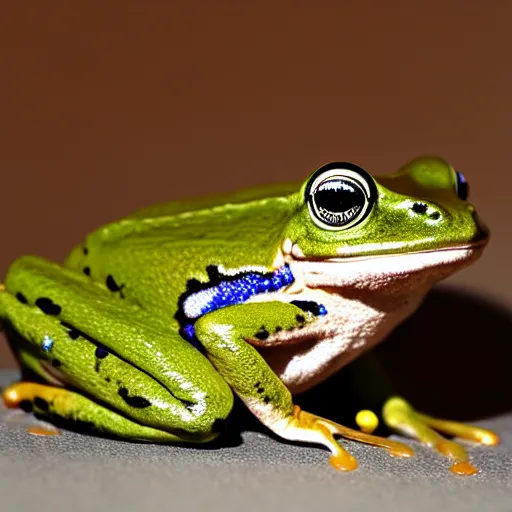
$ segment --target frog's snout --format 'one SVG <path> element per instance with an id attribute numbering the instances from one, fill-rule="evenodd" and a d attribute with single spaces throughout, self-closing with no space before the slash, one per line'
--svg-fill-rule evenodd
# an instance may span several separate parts
<path id="1" fill-rule="evenodd" d="M 428 200 L 418 198 L 414 199 L 410 198 L 402 202 L 400 208 L 408 211 L 409 215 L 404 219 L 409 229 L 416 237 L 433 238 L 435 243 L 450 244 L 456 243 L 482 246 L 486 244 L 490 236 L 489 229 L 480 217 L 474 206 L 470 203 L 451 200 L 436 199 Z M 402 230 L 406 230 L 405 224 L 402 224 Z"/>
<path id="2" fill-rule="evenodd" d="M 471 210 L 471 214 L 476 228 L 476 232 L 474 237 L 472 241 L 475 243 L 479 243 L 483 245 L 488 243 L 490 236 L 490 229 L 480 217 L 474 207 L 470 206 Z"/>

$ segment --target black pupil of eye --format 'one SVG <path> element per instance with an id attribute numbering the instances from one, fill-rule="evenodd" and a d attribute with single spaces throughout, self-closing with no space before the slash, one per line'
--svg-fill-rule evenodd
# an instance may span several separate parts
<path id="1" fill-rule="evenodd" d="M 463 200 L 467 200 L 469 193 L 469 186 L 464 176 L 461 172 L 456 172 L 457 180 L 456 189 L 458 197 Z"/>
<path id="2" fill-rule="evenodd" d="M 366 197 L 360 186 L 348 180 L 338 178 L 334 178 L 324 181 L 318 188 L 314 194 L 314 201 L 318 211 L 323 220 L 332 225 L 336 225 L 340 226 L 346 224 L 356 217 L 364 206 L 366 201 Z"/>

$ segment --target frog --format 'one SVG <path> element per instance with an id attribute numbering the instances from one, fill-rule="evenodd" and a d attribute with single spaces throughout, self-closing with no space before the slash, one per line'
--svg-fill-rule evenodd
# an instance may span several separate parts
<path id="1" fill-rule="evenodd" d="M 469 185 L 465 175 L 438 156 L 420 156 L 388 174 L 371 173 L 350 161 L 335 161 L 319 166 L 304 181 L 277 183 L 142 207 L 118 220 L 107 223 L 77 241 L 61 264 L 30 254 L 12 261 L 0 289 L 0 316 L 6 337 L 22 371 L 20 379 L 3 390 L 4 405 L 34 413 L 54 423 L 68 422 L 94 434 L 132 441 L 192 445 L 208 443 L 220 437 L 237 398 L 279 440 L 323 446 L 330 451 L 329 463 L 338 471 L 353 471 L 359 464 L 346 445 L 355 441 L 385 450 L 394 457 L 410 457 L 414 452 L 404 436 L 447 456 L 456 474 L 473 474 L 478 471 L 471 463 L 465 441 L 487 446 L 499 444 L 499 435 L 487 429 L 429 415 L 418 410 L 392 388 L 380 383 L 373 349 L 417 309 L 435 284 L 478 260 L 489 240 L 490 232 L 469 200 Z M 356 372 L 357 388 L 370 393 L 387 389 L 377 408 L 359 410 L 351 427 L 301 409 L 296 398 L 343 370 L 358 364 L 367 371 Z M 374 435 L 380 422 L 399 437 Z M 341 407 L 337 399 L 332 400 L 333 407 Z"/>

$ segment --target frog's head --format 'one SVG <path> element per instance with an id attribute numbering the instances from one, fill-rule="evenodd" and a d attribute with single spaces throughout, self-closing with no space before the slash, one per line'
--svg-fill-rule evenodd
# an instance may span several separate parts
<path id="1" fill-rule="evenodd" d="M 393 174 L 385 176 L 372 176 L 356 165 L 348 163 L 330 163 L 315 171 L 302 186 L 297 197 L 297 213 L 286 228 L 283 251 L 286 258 L 296 263 L 302 263 L 310 285 L 323 286 L 338 286 L 379 287 L 399 281 L 426 282 L 431 283 L 443 278 L 471 262 L 479 256 L 488 239 L 489 231 L 478 217 L 475 208 L 468 201 L 468 186 L 464 175 L 439 158 L 427 157 L 413 160 Z"/>

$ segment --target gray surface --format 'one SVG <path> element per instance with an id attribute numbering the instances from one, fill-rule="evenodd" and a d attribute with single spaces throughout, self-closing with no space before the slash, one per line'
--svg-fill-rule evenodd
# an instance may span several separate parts
<path id="1" fill-rule="evenodd" d="M 491 448 L 474 447 L 469 450 L 481 472 L 474 477 L 457 477 L 449 473 L 447 460 L 414 443 L 417 455 L 410 459 L 393 459 L 381 450 L 349 442 L 345 444 L 361 463 L 359 469 L 351 473 L 336 473 L 327 463 L 329 453 L 321 449 L 283 444 L 257 432 L 244 432 L 241 446 L 209 450 L 170 446 L 148 445 L 96 438 L 65 431 L 58 437 L 40 437 L 27 434 L 19 419 L 31 419 L 0 408 L 0 500 L 2 512 L 37 510 L 41 512 L 67 510 L 123 511 L 148 510 L 240 510 L 247 511 L 267 509 L 320 510 L 332 507 L 336 510 L 416 511 L 444 510 L 512 511 L 512 414 L 480 423 L 499 431 L 503 441 L 500 446 Z M 0 371 L 0 386 L 16 377 L 14 372 Z"/>

